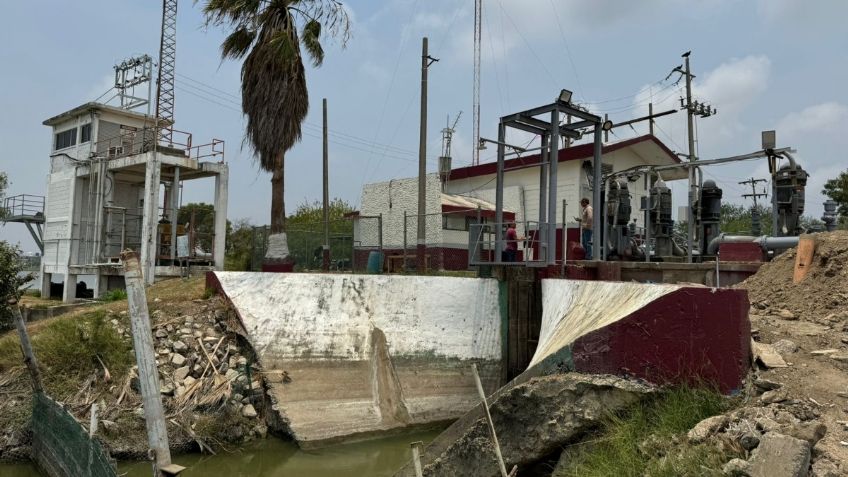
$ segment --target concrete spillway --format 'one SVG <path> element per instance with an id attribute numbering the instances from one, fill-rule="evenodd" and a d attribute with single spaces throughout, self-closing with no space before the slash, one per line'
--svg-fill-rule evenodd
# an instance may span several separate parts
<path id="1" fill-rule="evenodd" d="M 469 364 L 477 362 L 485 387 L 492 391 L 497 387 L 501 369 L 502 325 L 497 280 L 438 277 L 217 272 L 209 277 L 231 302 L 263 368 L 276 415 L 303 447 L 312 447 L 409 426 L 446 421 L 457 418 L 477 404 L 478 399 Z"/>

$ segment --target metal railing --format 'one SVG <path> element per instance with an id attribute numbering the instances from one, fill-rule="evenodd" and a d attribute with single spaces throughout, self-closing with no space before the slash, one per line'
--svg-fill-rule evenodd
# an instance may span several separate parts
<path id="1" fill-rule="evenodd" d="M 475 223 L 470 225 L 469 232 L 469 265 L 475 266 L 496 264 L 503 265 L 545 266 L 544 253 L 555 253 L 555 247 L 551 247 L 549 251 L 542 251 L 543 244 L 540 240 L 541 233 L 538 231 L 546 229 L 547 224 L 529 221 L 524 223 L 526 237 L 519 237 L 516 241 L 516 256 L 511 261 L 507 251 L 506 226 L 515 222 L 491 223 Z M 495 257 L 496 243 L 496 232 L 498 226 L 504 230 L 501 250 L 503 250 L 501 257 Z"/>
<path id="2" fill-rule="evenodd" d="M 3 216 L 7 217 L 18 217 L 22 216 L 37 217 L 43 217 L 45 206 L 45 197 L 40 195 L 21 194 L 5 198 L 3 204 L 4 212 Z"/>
<path id="3" fill-rule="evenodd" d="M 184 156 L 195 160 L 206 158 L 218 157 L 220 162 L 224 162 L 224 141 L 213 137 L 211 142 L 199 145 L 193 145 L 193 135 L 189 132 L 174 130 L 170 141 L 166 143 L 161 141 L 158 134 L 158 128 L 152 127 L 144 128 L 128 128 L 122 129 L 120 134 L 97 141 L 94 145 L 94 151 L 99 156 L 104 156 L 108 159 L 122 158 L 152 151 L 155 146 L 171 152 L 180 150 Z"/>

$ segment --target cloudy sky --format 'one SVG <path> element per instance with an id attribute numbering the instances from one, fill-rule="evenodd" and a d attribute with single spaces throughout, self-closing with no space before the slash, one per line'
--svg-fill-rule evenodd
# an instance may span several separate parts
<path id="1" fill-rule="evenodd" d="M 798 161 L 812 175 L 807 192 L 808 214 L 821 216 L 822 183 L 847 168 L 848 124 L 848 35 L 844 26 L 848 5 L 844 0 L 639 0 L 484 0 L 482 63 L 482 136 L 494 137 L 499 116 L 550 102 L 562 87 L 573 90 L 577 101 L 617 122 L 646 114 L 649 101 L 659 111 L 678 106 L 682 85 L 663 78 L 681 62 L 680 54 L 691 49 L 695 97 L 718 108 L 718 114 L 697 122 L 699 157 L 706 159 L 750 152 L 759 148 L 761 130 L 777 129 L 778 145 L 796 148 Z M 472 152 L 472 0 L 362 0 L 345 2 L 352 19 L 352 36 L 345 47 L 327 39 L 325 65 L 307 70 L 311 106 L 302 141 L 286 156 L 286 200 L 289 208 L 321 197 L 321 97 L 329 98 L 331 194 L 357 205 L 363 183 L 416 175 L 421 37 L 429 36 L 431 55 L 441 60 L 431 67 L 427 157 L 430 170 L 435 170 L 445 120 L 462 111 L 454 141 L 454 165 L 469 164 Z M 44 194 L 52 138 L 42 120 L 102 95 L 112 83 L 112 65 L 131 55 L 157 54 L 162 2 L 101 0 L 78 2 L 36 1 L 6 2 L 0 22 L 0 105 L 5 112 L 0 120 L 0 169 L 8 173 L 12 183 L 8 193 Z M 180 5 L 178 25 L 176 112 L 177 129 L 193 132 L 196 144 L 214 137 L 226 140 L 226 157 L 231 169 L 229 218 L 267 224 L 270 211 L 270 175 L 258 171 L 249 150 L 242 148 L 243 126 L 239 98 L 239 63 L 220 60 L 218 48 L 224 34 L 216 28 L 204 29 L 199 4 L 185 0 Z M 705 177 L 717 180 L 731 202 L 745 203 L 738 182 L 750 177 L 767 177 L 764 161 L 708 168 Z M 676 114 L 659 121 L 656 135 L 674 151 L 686 152 L 686 115 Z M 0 229 L 0 238 L 35 249 L 23 225 L 9 224 Z M 212 200 L 211 184 L 199 181 L 186 187 L 184 201 Z M 626 139 L 646 129 L 619 128 L 611 139 Z M 685 184 L 675 185 L 677 199 L 684 200 Z M 492 148 L 482 153 L 483 160 L 492 160 Z"/>

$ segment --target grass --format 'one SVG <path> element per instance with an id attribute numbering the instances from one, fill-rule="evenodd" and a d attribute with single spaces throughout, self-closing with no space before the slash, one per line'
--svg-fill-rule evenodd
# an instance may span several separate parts
<path id="1" fill-rule="evenodd" d="M 599 430 L 582 443 L 567 449 L 563 454 L 553 477 L 651 476 L 656 477 L 722 475 L 721 466 L 733 456 L 710 444 L 690 445 L 686 442 L 685 433 L 705 418 L 725 412 L 733 404 L 727 398 L 707 388 L 687 388 L 683 387 L 666 390 L 644 402 L 639 403 L 620 414 L 608 416 Z"/>
<path id="2" fill-rule="evenodd" d="M 76 391 L 85 378 L 93 373 L 102 373 L 101 360 L 108 369 L 113 380 L 119 380 L 129 369 L 133 361 L 130 343 L 119 334 L 107 320 L 105 310 L 95 310 L 77 316 L 51 320 L 36 328 L 30 330 L 32 345 L 43 376 L 43 381 L 49 392 L 57 399 L 63 398 L 66 393 Z M 0 374 L 22 365 L 22 360 L 17 333 L 7 333 L 0 340 Z"/>
<path id="3" fill-rule="evenodd" d="M 127 300 L 127 293 L 125 289 L 113 289 L 103 294 L 101 300 L 105 302 L 111 302 L 123 300 Z"/>

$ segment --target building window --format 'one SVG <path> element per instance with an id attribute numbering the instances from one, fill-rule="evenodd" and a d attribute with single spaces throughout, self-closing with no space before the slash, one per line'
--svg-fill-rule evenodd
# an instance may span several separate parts
<path id="1" fill-rule="evenodd" d="M 55 150 L 57 150 L 73 146 L 76 144 L 77 128 L 73 128 L 71 129 L 55 134 Z"/>
<path id="2" fill-rule="evenodd" d="M 91 139 L 91 123 L 90 123 L 83 125 L 80 130 L 80 143 L 85 143 L 90 141 Z"/>
<path id="3" fill-rule="evenodd" d="M 443 230 L 449 230 L 468 231 L 471 218 L 469 217 L 458 215 L 443 215 Z"/>

